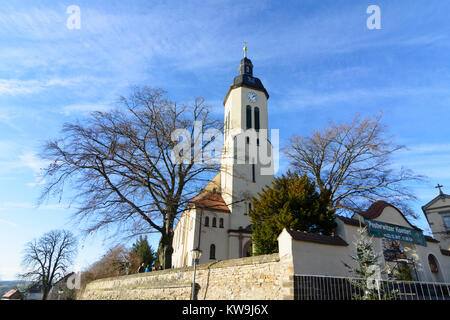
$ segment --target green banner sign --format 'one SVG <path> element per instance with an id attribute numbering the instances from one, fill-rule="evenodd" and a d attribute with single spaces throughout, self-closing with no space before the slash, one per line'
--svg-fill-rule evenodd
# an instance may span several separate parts
<path id="1" fill-rule="evenodd" d="M 424 237 L 422 232 L 409 228 L 391 224 L 387 223 L 370 220 L 365 220 L 365 222 L 368 227 L 369 232 L 372 236 L 376 237 L 413 243 L 425 246 L 427 245 Z"/>

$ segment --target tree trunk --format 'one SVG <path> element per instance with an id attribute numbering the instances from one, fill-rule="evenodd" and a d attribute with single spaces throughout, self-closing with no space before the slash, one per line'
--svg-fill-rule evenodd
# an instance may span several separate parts
<path id="1" fill-rule="evenodd" d="M 158 252 L 158 258 L 160 265 L 164 268 L 162 269 L 167 269 L 172 267 L 172 257 L 173 249 L 172 245 L 173 235 L 173 230 L 171 233 L 165 234 L 162 235 L 159 243 Z"/>
<path id="2" fill-rule="evenodd" d="M 42 300 L 47 300 L 48 298 L 49 293 L 50 289 L 49 287 L 45 286 L 43 286 L 43 293 Z"/>
<path id="3" fill-rule="evenodd" d="M 173 239 L 173 229 L 174 219 L 172 218 L 174 215 L 168 213 L 168 217 L 164 223 L 163 228 L 163 232 L 159 243 L 158 250 L 158 258 L 160 265 L 163 269 L 167 269 L 172 267 Z"/>

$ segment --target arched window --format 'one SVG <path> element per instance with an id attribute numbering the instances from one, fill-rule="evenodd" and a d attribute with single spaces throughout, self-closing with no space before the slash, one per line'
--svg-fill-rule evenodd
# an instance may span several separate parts
<path id="1" fill-rule="evenodd" d="M 255 175 L 255 164 L 252 164 L 252 182 L 254 183 L 256 182 Z"/>
<path id="2" fill-rule="evenodd" d="M 220 218 L 219 222 L 219 226 L 220 228 L 224 228 L 224 219 L 222 218 Z"/>
<path id="3" fill-rule="evenodd" d="M 255 107 L 254 112 L 254 119 L 255 123 L 254 126 L 256 131 L 259 131 L 260 127 L 260 115 L 259 108 L 257 107 Z"/>
<path id="4" fill-rule="evenodd" d="M 214 244 L 211 244 L 210 247 L 210 259 L 216 259 L 215 257 L 215 253 L 216 249 L 215 251 L 216 248 Z"/>
<path id="5" fill-rule="evenodd" d="M 438 273 L 439 269 L 438 268 L 438 264 L 436 259 L 434 255 L 430 254 L 428 257 L 428 260 L 431 272 L 434 273 Z"/>
<path id="6" fill-rule="evenodd" d="M 215 216 L 212 220 L 212 227 L 216 227 L 216 219 Z"/>
<path id="7" fill-rule="evenodd" d="M 246 128 L 249 129 L 252 127 L 252 118 L 251 120 L 252 115 L 251 106 L 247 105 L 246 110 Z"/>
<path id="8" fill-rule="evenodd" d="M 205 217 L 205 224 L 204 224 L 207 228 L 209 225 L 209 217 Z"/>

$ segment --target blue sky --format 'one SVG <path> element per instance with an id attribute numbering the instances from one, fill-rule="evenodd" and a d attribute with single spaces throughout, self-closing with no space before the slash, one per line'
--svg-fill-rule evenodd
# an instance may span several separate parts
<path id="1" fill-rule="evenodd" d="M 279 128 L 281 146 L 293 133 L 304 134 L 324 126 L 328 120 L 349 121 L 355 114 L 372 115 L 382 111 L 385 123 L 396 142 L 409 147 L 395 158 L 395 165 L 407 167 L 429 177 L 428 181 L 413 187 L 419 199 L 414 208 L 419 215 L 420 207 L 437 195 L 436 184 L 443 183 L 445 191 L 450 192 L 450 128 L 449 124 L 450 84 L 450 23 L 448 17 L 450 1 L 362 1 L 313 0 L 293 1 L 112 1 L 57 1 L 21 0 L 2 3 L 0 10 L 0 280 L 13 279 L 20 270 L 20 260 L 25 243 L 49 230 L 64 227 L 80 234 L 70 221 L 72 209 L 54 200 L 36 209 L 35 204 L 42 187 L 37 177 L 44 164 L 36 155 L 44 140 L 57 137 L 63 123 L 84 117 L 92 110 L 108 110 L 120 94 L 126 94 L 130 85 L 150 85 L 168 90 L 172 99 L 181 102 L 191 101 L 195 96 L 204 96 L 219 117 L 223 115 L 222 102 L 242 57 L 242 41 L 248 41 L 248 55 L 254 65 L 254 74 L 262 80 L 269 93 L 269 124 L 271 128 Z M 114 240 L 104 240 L 107 233 L 81 240 L 76 266 L 80 270 L 95 261 Z M 375 4 L 381 7 L 381 30 L 367 30 L 367 6 Z M 81 8 L 81 30 L 71 30 L 66 27 L 67 9 L 72 4 Z M 425 229 L 424 219 L 419 219 L 415 224 Z M 286 161 L 281 160 L 282 170 L 286 170 Z"/>

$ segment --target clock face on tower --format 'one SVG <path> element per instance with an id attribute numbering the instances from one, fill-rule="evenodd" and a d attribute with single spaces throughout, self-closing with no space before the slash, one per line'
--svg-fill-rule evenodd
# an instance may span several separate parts
<path id="1" fill-rule="evenodd" d="M 256 93 L 252 91 L 250 91 L 247 93 L 247 97 L 250 102 L 257 102 L 258 98 Z"/>

